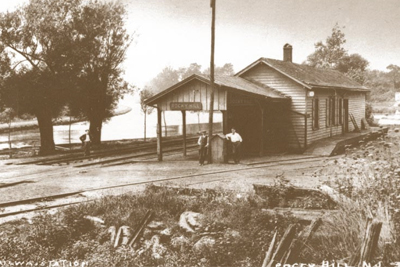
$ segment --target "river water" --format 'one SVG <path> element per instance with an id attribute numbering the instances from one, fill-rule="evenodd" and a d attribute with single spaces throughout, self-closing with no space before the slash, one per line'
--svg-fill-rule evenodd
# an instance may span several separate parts
<path id="1" fill-rule="evenodd" d="M 119 108 L 129 107 L 133 110 L 125 114 L 113 117 L 108 121 L 103 123 L 102 136 L 102 141 L 129 139 L 136 139 L 144 137 L 144 115 L 141 110 L 138 97 L 128 96 L 119 103 Z M 89 128 L 89 122 L 77 122 L 70 125 L 62 125 L 54 126 L 54 140 L 56 144 L 68 144 L 71 139 L 71 143 L 80 143 L 79 137 Z M 39 129 L 34 130 L 22 131 L 12 133 L 11 137 L 12 143 L 12 147 L 16 148 L 25 146 L 40 145 Z M 208 113 L 200 112 L 187 112 L 187 134 L 195 133 L 199 130 L 205 128 L 208 121 Z M 165 119 L 167 127 L 167 136 L 182 134 L 182 115 L 180 111 L 170 111 L 165 113 Z M 156 137 L 157 114 L 155 109 L 152 113 L 147 115 L 146 138 Z M 4 149 L 9 147 L 8 142 L 8 134 L 4 133 L 0 135 L 0 149 Z M 216 112 L 214 116 L 214 122 L 220 123 L 222 120 L 222 113 Z M 71 128 L 71 135 L 68 133 Z"/>

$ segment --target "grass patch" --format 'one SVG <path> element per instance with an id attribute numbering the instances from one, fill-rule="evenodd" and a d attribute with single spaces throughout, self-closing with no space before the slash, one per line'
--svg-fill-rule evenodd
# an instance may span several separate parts
<path id="1" fill-rule="evenodd" d="M 234 192 L 222 191 L 199 191 L 195 194 L 178 193 L 174 189 L 149 186 L 144 192 L 137 195 L 125 195 L 103 198 L 95 202 L 69 207 L 53 216 L 44 213 L 34 218 L 32 224 L 22 222 L 0 226 L 0 255 L 10 260 L 40 261 L 57 259 L 82 260 L 89 262 L 90 266 L 251 266 L 260 266 L 275 228 L 282 235 L 286 227 L 297 220 L 291 217 L 275 216 L 262 213 L 261 208 L 263 204 L 262 199 L 254 195 L 243 197 Z M 160 257 L 155 257 L 151 249 L 144 249 L 151 236 L 144 235 L 135 249 L 123 248 L 113 249 L 107 230 L 110 225 L 118 227 L 125 225 L 135 230 L 145 214 L 150 209 L 155 213 L 154 221 L 163 221 L 164 227 L 170 229 L 171 235 L 168 239 L 160 240 L 164 250 Z M 178 226 L 179 217 L 185 211 L 191 211 L 200 213 L 204 215 L 202 226 L 196 233 L 188 233 Z M 214 245 L 194 249 L 199 240 L 205 236 L 205 232 L 215 241 Z M 106 227 L 101 227 L 83 217 L 87 215 L 96 216 L 104 219 Z M 303 226 L 299 225 L 299 231 Z M 177 245 L 179 240 L 183 241 Z"/>

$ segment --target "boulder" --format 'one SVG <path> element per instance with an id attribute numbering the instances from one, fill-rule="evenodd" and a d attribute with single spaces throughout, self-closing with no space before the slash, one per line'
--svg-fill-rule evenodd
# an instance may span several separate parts
<path id="1" fill-rule="evenodd" d="M 175 248 L 180 248 L 181 252 L 183 250 L 184 246 L 188 245 L 190 242 L 191 241 L 187 238 L 183 236 L 176 236 L 172 238 L 171 239 L 171 245 Z"/>
<path id="2" fill-rule="evenodd" d="M 200 228 L 202 227 L 203 223 L 204 215 L 203 215 L 199 213 L 189 211 L 185 211 L 187 212 L 182 213 L 179 220 L 179 226 L 184 229 L 188 232 L 194 232 Z"/>
<path id="3" fill-rule="evenodd" d="M 215 239 L 209 236 L 204 236 L 194 244 L 193 249 L 196 251 L 200 251 L 205 248 L 208 247 L 213 247 L 215 245 L 216 241 Z"/>
<path id="4" fill-rule="evenodd" d="M 147 226 L 147 228 L 154 230 L 158 230 L 163 229 L 165 228 L 165 224 L 161 221 L 151 221 Z"/>

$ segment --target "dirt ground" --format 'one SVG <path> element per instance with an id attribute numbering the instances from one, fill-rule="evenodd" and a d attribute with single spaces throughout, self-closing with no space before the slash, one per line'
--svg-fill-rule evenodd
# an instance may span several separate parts
<path id="1" fill-rule="evenodd" d="M 321 166 L 326 158 L 309 161 L 292 163 L 288 161 L 278 163 L 260 164 L 264 162 L 269 162 L 284 159 L 294 159 L 304 157 L 300 155 L 271 156 L 246 160 L 241 164 L 214 164 L 199 166 L 196 159 L 197 155 L 195 151 L 185 158 L 180 155 L 165 157 L 163 162 L 151 161 L 135 163 L 117 166 L 105 167 L 96 166 L 83 168 L 77 168 L 70 166 L 11 165 L 6 165 L 13 161 L 4 160 L 0 161 L 2 171 L 0 175 L 0 203 L 10 202 L 76 192 L 83 194 L 88 191 L 93 196 L 99 196 L 107 194 L 118 194 L 138 190 L 143 183 L 151 181 L 158 184 L 167 184 L 175 186 L 188 186 L 196 188 L 220 188 L 245 192 L 251 190 L 254 183 L 263 184 L 273 184 L 277 176 L 283 176 L 293 184 L 303 187 L 314 188 L 320 185 L 321 181 L 313 175 L 314 171 Z M 258 161 L 259 165 L 248 165 Z"/>

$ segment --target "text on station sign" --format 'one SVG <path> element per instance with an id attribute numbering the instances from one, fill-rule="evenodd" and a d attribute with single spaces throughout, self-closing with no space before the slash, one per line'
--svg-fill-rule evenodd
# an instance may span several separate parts
<path id="1" fill-rule="evenodd" d="M 202 110 L 202 103 L 200 102 L 171 102 L 170 105 L 171 110 Z"/>

